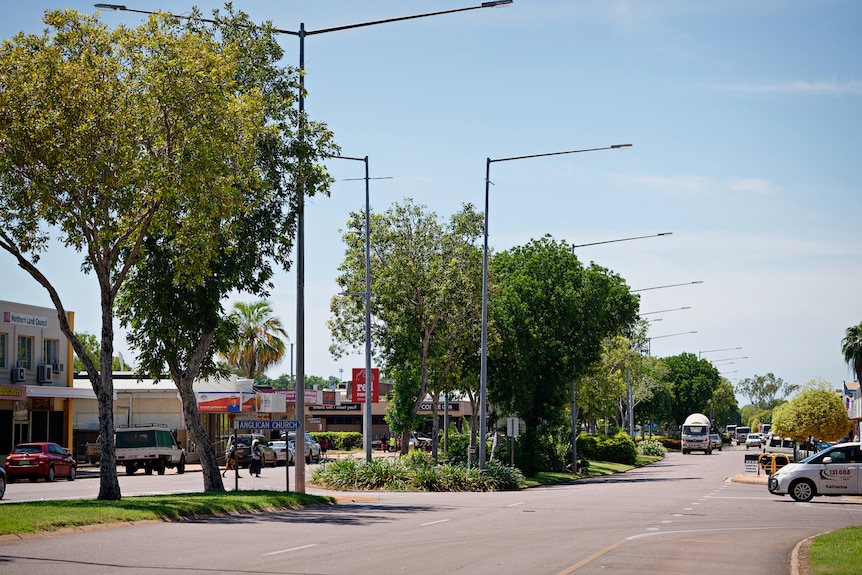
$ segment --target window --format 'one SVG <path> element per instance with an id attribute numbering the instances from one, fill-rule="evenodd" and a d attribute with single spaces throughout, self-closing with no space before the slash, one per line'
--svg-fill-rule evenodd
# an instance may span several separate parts
<path id="1" fill-rule="evenodd" d="M 7 368 L 6 359 L 6 348 L 7 334 L 3 333 L 0 333 L 0 368 Z"/>
<path id="2" fill-rule="evenodd" d="M 17 367 L 21 367 L 27 369 L 32 369 L 33 347 L 33 338 L 25 336 L 18 336 L 17 363 Z"/>
<path id="3" fill-rule="evenodd" d="M 46 364 L 59 364 L 59 340 L 45 339 L 43 342 L 43 362 Z"/>

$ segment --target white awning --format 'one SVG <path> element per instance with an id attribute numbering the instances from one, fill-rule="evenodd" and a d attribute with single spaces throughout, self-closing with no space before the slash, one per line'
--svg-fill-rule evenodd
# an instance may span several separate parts
<path id="1" fill-rule="evenodd" d="M 97 399 L 92 389 L 71 387 L 51 386 L 44 386 L 26 385 L 26 393 L 27 397 L 38 397 L 43 398 L 48 397 L 74 399 Z"/>

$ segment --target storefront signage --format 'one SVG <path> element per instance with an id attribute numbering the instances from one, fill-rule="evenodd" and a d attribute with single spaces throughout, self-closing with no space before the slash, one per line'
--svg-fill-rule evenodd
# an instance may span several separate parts
<path id="1" fill-rule="evenodd" d="M 9 323 L 34 327 L 48 328 L 49 322 L 48 318 L 6 311 L 3 314 L 3 320 L 5 323 Z"/>
<path id="2" fill-rule="evenodd" d="M 0 383 L 0 400 L 4 400 L 21 401 L 26 400 L 27 396 L 26 391 L 26 386 L 10 384 Z"/>
<path id="3" fill-rule="evenodd" d="M 364 403 L 365 401 L 367 387 L 366 378 L 366 368 L 352 368 L 352 401 L 359 403 Z M 371 401 L 377 404 L 379 397 L 379 369 L 372 367 L 371 372 L 372 387 L 371 385 Z"/>

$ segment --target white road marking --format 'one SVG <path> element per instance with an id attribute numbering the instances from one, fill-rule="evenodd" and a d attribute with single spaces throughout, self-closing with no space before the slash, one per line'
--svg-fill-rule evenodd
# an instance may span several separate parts
<path id="1" fill-rule="evenodd" d="M 263 554 L 263 556 L 269 556 L 281 554 L 296 551 L 305 549 L 317 546 L 317 544 L 310 544 L 297 547 L 275 551 Z"/>
<path id="2" fill-rule="evenodd" d="M 450 521 L 449 519 L 441 519 L 443 520 L 439 520 L 420 524 L 420 526 L 426 526 L 438 524 L 443 523 Z"/>

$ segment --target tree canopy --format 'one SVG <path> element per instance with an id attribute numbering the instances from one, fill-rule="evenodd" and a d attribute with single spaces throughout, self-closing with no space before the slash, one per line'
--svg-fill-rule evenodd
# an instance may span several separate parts
<path id="1" fill-rule="evenodd" d="M 827 381 L 820 380 L 810 380 L 792 400 L 775 408 L 772 417 L 772 432 L 785 437 L 790 437 L 799 443 L 811 439 L 826 441 L 834 441 L 842 439 L 850 430 L 850 422 L 841 398 Z"/>
<path id="2" fill-rule="evenodd" d="M 635 323 L 639 299 L 631 293 L 621 277 L 595 264 L 584 268 L 567 243 L 546 237 L 493 256 L 492 266 L 495 289 L 489 305 L 489 313 L 497 336 L 489 352 L 488 394 L 490 401 L 506 412 L 524 418 L 527 428 L 527 438 L 533 448 L 524 452 L 521 467 L 525 473 L 534 472 L 539 464 L 539 439 L 544 431 L 562 424 L 568 411 L 571 386 L 601 358 L 602 344 L 607 337 L 624 332 L 625 328 Z"/>
<path id="3" fill-rule="evenodd" d="M 851 369 L 856 377 L 856 381 L 862 383 L 862 323 L 854 326 L 848 327 L 845 332 L 845 336 L 842 341 L 842 346 L 841 350 L 845 361 Z"/>
<path id="4" fill-rule="evenodd" d="M 687 416 L 693 413 L 709 413 L 710 402 L 721 381 L 721 377 L 717 369 L 706 359 L 698 359 L 694 354 L 684 353 L 679 355 L 662 358 L 668 370 L 667 378 L 670 383 L 673 400 L 671 407 L 671 417 L 674 424 L 681 425 Z"/>
<path id="5" fill-rule="evenodd" d="M 471 364 L 476 378 L 481 297 L 481 251 L 477 245 L 482 232 L 482 218 L 469 203 L 445 223 L 426 208 L 408 199 L 370 218 L 372 338 L 375 356 L 394 386 L 386 419 L 392 429 L 403 433 L 415 429 L 422 422 L 416 415 L 419 406 L 429 393 L 435 396 L 454 387 L 453 379 L 459 379 L 463 390 Z M 349 294 L 333 297 L 331 306 L 332 316 L 329 322 L 333 343 L 330 349 L 337 356 L 363 343 L 365 324 L 364 299 Z M 347 246 L 337 281 L 344 293 L 365 293 L 365 219 L 363 214 L 353 212 L 342 236 Z"/>
<path id="6" fill-rule="evenodd" d="M 151 230 L 169 231 L 171 253 L 177 255 L 175 275 L 193 282 L 204 274 L 224 245 L 211 241 L 212 223 L 226 212 L 233 214 L 247 188 L 259 189 L 260 175 L 255 168 L 258 142 L 275 129 L 265 123 L 264 97 L 259 89 L 243 89 L 237 80 L 241 52 L 235 44 L 220 44 L 210 35 L 181 28 L 176 20 L 156 15 L 137 28 L 121 27 L 110 30 L 94 16 L 59 10 L 44 14 L 49 29 L 40 35 L 20 34 L 0 46 L 0 246 L 51 295 L 62 329 L 87 370 L 99 405 L 101 448 L 100 499 L 120 499 L 113 445 L 113 388 L 112 373 L 114 303 Z M 67 323 L 61 296 L 37 266 L 40 254 L 48 247 L 50 234 L 56 233 L 63 244 L 83 254 L 82 271 L 97 275 L 102 319 L 99 370 Z"/>
<path id="7" fill-rule="evenodd" d="M 775 376 L 772 372 L 765 375 L 756 375 L 751 378 L 747 378 L 739 382 L 736 387 L 737 391 L 743 394 L 751 399 L 755 406 L 762 410 L 767 410 L 771 409 L 782 402 L 787 397 L 793 394 L 799 389 L 799 385 L 786 382 L 781 378 Z"/>

